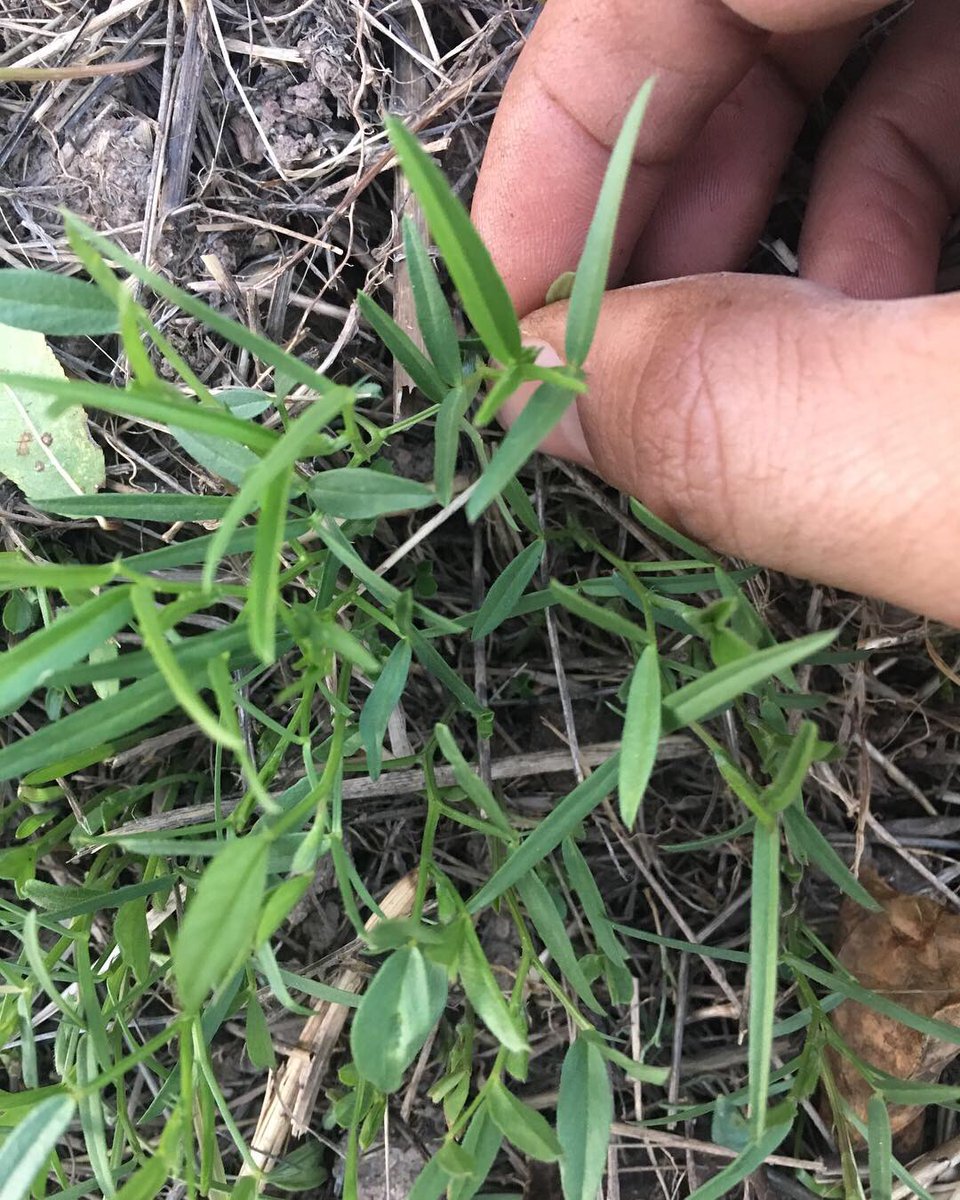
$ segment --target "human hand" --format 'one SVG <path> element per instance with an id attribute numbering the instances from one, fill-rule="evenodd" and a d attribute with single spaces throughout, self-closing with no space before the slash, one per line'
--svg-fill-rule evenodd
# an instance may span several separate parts
<path id="1" fill-rule="evenodd" d="M 559 361 L 550 347 L 562 348 L 565 304 L 541 308 L 550 282 L 577 263 L 613 140 L 640 82 L 657 74 L 615 243 L 612 284 L 642 284 L 608 292 L 587 367 L 589 389 L 543 448 L 585 464 L 699 538 L 721 549 L 789 572 L 876 595 L 960 625 L 960 295 L 932 296 L 942 235 L 960 203 L 960 17 L 952 0 L 917 0 L 842 111 L 820 155 L 800 247 L 801 280 L 715 273 L 737 269 L 757 240 L 805 111 L 845 58 L 874 0 L 550 0 L 506 88 L 478 183 L 473 215 L 518 307 L 528 344 L 544 344 L 542 362 Z"/>

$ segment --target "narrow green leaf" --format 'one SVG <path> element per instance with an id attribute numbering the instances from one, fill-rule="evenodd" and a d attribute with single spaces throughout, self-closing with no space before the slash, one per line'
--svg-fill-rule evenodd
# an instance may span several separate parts
<path id="1" fill-rule="evenodd" d="M 14 388 L 41 386 L 45 392 L 55 399 L 54 411 L 79 406 L 94 408 L 121 416 L 175 426 L 214 436 L 220 436 L 262 452 L 268 451 L 278 440 L 277 433 L 253 422 L 240 420 L 219 408 L 200 404 L 182 397 L 171 385 L 163 384 L 152 388 L 141 384 L 123 389 L 76 379 L 58 379 L 11 373 L 5 378 Z"/>
<path id="2" fill-rule="evenodd" d="M 153 658 L 170 691 L 184 710 L 205 734 L 214 741 L 234 751 L 242 750 L 242 742 L 234 732 L 225 728 L 202 700 L 178 661 L 166 639 L 161 621 L 157 611 L 153 593 L 142 586 L 135 586 L 131 592 L 134 611 L 145 647 Z"/>
<path id="3" fill-rule="evenodd" d="M 409 216 L 404 216 L 402 224 L 405 252 L 419 328 L 428 352 L 438 373 L 446 384 L 453 386 L 459 382 L 462 372 L 457 332 L 451 312 L 428 252 L 417 227 Z"/>
<path id="4" fill-rule="evenodd" d="M 911 1191 L 917 1200 L 935 1200 L 934 1196 L 894 1157 L 892 1164 L 893 1172 L 897 1177 L 908 1189 L 908 1196 Z"/>
<path id="5" fill-rule="evenodd" d="M 576 272 L 569 304 L 566 337 L 566 355 L 568 362 L 581 366 L 588 355 L 599 316 L 603 295 L 607 287 L 612 249 L 623 195 L 633 163 L 634 150 L 654 83 L 652 77 L 644 83 L 627 113 L 611 153 L 595 211 Z"/>
<path id="6" fill-rule="evenodd" d="M 0 1149 L 0 1200 L 25 1200 L 44 1169 L 48 1160 L 76 1113 L 76 1102 L 70 1096 L 52 1096 L 34 1106 L 6 1137 Z"/>
<path id="7" fill-rule="evenodd" d="M 293 466 L 305 453 L 312 437 L 354 401 L 354 393 L 347 388 L 331 387 L 323 397 L 313 402 L 291 423 L 286 432 L 247 475 L 242 486 L 232 498 L 219 527 L 210 542 L 204 564 L 203 581 L 207 588 L 211 588 L 217 566 L 224 554 L 233 532 L 243 518 L 258 507 L 264 490 L 277 475 Z"/>
<path id="8" fill-rule="evenodd" d="M 443 1170 L 435 1155 L 424 1167 L 414 1182 L 406 1200 L 440 1200 L 447 1187 L 450 1178 Z"/>
<path id="9" fill-rule="evenodd" d="M 361 291 L 356 298 L 359 309 L 393 357 L 399 362 L 418 388 L 434 403 L 440 403 L 448 390 L 448 386 L 432 363 L 427 359 L 405 331 L 370 297 Z"/>
<path id="10" fill-rule="evenodd" d="M 628 829 L 632 829 L 641 804 L 656 760 L 661 724 L 661 687 L 659 663 L 656 645 L 650 645 L 643 650 L 635 668 L 628 693 L 620 756 L 619 777 L 619 807 L 621 818 Z"/>
<path id="11" fill-rule="evenodd" d="M 644 526 L 664 541 L 680 550 L 694 560 L 713 565 L 716 560 L 713 553 L 678 532 L 633 497 L 629 501 L 632 515 Z"/>
<path id="12" fill-rule="evenodd" d="M 790 1131 L 792 1121 L 769 1127 L 759 1141 L 753 1142 L 735 1159 L 689 1196 L 689 1200 L 719 1200 L 727 1195 L 740 1183 L 760 1167 L 769 1155 L 774 1152 Z"/>
<path id="13" fill-rule="evenodd" d="M 818 744 L 818 728 L 813 722 L 803 721 L 791 742 L 774 779 L 761 795 L 760 800 L 765 811 L 771 814 L 779 813 L 799 798 L 804 780 L 811 764 L 815 760 Z"/>
<path id="14" fill-rule="evenodd" d="M 16 777 L 107 743 L 145 725 L 175 707 L 177 703 L 161 677 L 153 676 L 122 689 L 116 695 L 81 708 L 41 728 L 35 733 L 15 741 L 0 750 L 0 781 Z"/>
<path id="15" fill-rule="evenodd" d="M 260 459 L 247 447 L 210 434 L 198 433 L 173 426 L 170 433 L 187 453 L 205 470 L 237 486 L 241 485 L 247 473 Z M 234 408 L 233 415 L 238 415 Z"/>
<path id="16" fill-rule="evenodd" d="M 584 913 L 596 939 L 598 947 L 613 963 L 625 963 L 629 957 L 618 940 L 604 903 L 603 897 L 585 858 L 572 838 L 566 838 L 562 844 L 563 863 L 570 885 L 577 895 Z"/>
<path id="17" fill-rule="evenodd" d="M 473 692 L 449 665 L 430 640 L 414 628 L 410 633 L 410 641 L 414 654 L 426 672 L 438 680 L 459 702 L 470 714 L 479 720 L 484 720 L 487 711 L 478 703 Z"/>
<path id="18" fill-rule="evenodd" d="M 891 1018 L 930 1037 L 946 1042 L 951 1045 L 960 1045 L 960 1027 L 936 1018 L 925 1017 L 889 999 L 880 992 L 864 987 L 854 980 L 838 973 L 825 970 L 791 954 L 785 954 L 783 961 L 790 969 L 820 983 L 835 992 L 864 1006 Z"/>
<path id="19" fill-rule="evenodd" d="M 766 1129 L 775 1012 L 777 1000 L 777 971 L 779 951 L 780 833 L 779 823 L 773 821 L 767 824 L 758 822 L 754 831 L 750 934 L 750 972 L 748 1064 L 751 1132 L 754 1141 L 760 1140 Z"/>
<path id="20" fill-rule="evenodd" d="M 795 856 L 803 863 L 809 862 L 815 865 L 847 895 L 867 910 L 877 912 L 883 907 L 853 875 L 836 851 L 798 804 L 794 803 L 784 810 L 783 819 L 789 845 Z"/>
<path id="21" fill-rule="evenodd" d="M 552 956 L 563 976 L 587 1007 L 595 1013 L 602 1013 L 603 1009 L 594 995 L 577 957 L 557 907 L 547 887 L 533 870 L 518 880 L 515 885 L 532 924 L 541 940 Z"/>
<path id="22" fill-rule="evenodd" d="M 576 397 L 573 392 L 553 384 L 543 383 L 534 393 L 511 426 L 503 441 L 480 478 L 467 504 L 467 517 L 474 522 L 512 481 L 547 436 L 555 427 Z"/>
<path id="23" fill-rule="evenodd" d="M 468 1179 L 452 1182 L 448 1191 L 448 1200 L 471 1200 L 486 1180 L 499 1151 L 502 1140 L 502 1136 L 484 1104 L 475 1112 L 461 1143 L 465 1151 L 473 1158 L 475 1165 L 473 1173 Z"/>
<path id="24" fill-rule="evenodd" d="M 124 1184 L 116 1195 L 116 1200 L 155 1200 L 168 1180 L 170 1173 L 165 1159 L 156 1154 L 143 1166 L 138 1169 Z"/>
<path id="25" fill-rule="evenodd" d="M 120 331 L 122 348 L 127 357 L 132 374 L 138 383 L 149 385 L 158 383 L 159 379 L 141 335 L 141 328 L 147 326 L 147 319 L 143 311 L 133 300 L 127 289 L 118 288 L 114 291 L 108 287 L 104 289 L 117 305 L 120 316 Z M 112 273 L 104 267 L 103 280 L 114 279 Z"/>
<path id="26" fill-rule="evenodd" d="M 453 487 L 459 444 L 461 422 L 475 395 L 475 388 L 464 384 L 450 390 L 442 401 L 436 419 L 434 457 L 434 483 L 439 503 L 444 506 L 451 502 L 453 495 Z"/>
<path id="27" fill-rule="evenodd" d="M 613 1097 L 606 1061 L 593 1041 L 580 1037 L 567 1050 L 562 1066 L 557 1111 L 557 1135 L 563 1151 L 560 1163 L 564 1200 L 596 1200 L 605 1168 L 613 1113 Z"/>
<path id="28" fill-rule="evenodd" d="M 38 906 L 55 915 L 58 921 L 81 915 L 112 909 L 122 909 L 128 902 L 162 891 L 168 891 L 176 882 L 176 876 L 171 874 L 153 878 L 137 884 L 131 884 L 108 890 L 92 887 L 71 886 L 63 884 L 47 884 L 35 879 L 24 885 L 23 894 Z"/>
<path id="29" fill-rule="evenodd" d="M 148 572 L 173 569 L 179 566 L 190 565 L 202 562 L 212 537 L 208 534 L 181 542 L 175 542 L 158 550 L 132 556 L 124 560 L 127 569 L 137 572 Z M 226 551 L 227 555 L 249 552 L 255 544 L 255 528 L 241 528 L 231 536 Z M 291 539 L 302 537 L 312 529 L 312 522 L 302 519 L 289 522 L 286 535 Z"/>
<path id="30" fill-rule="evenodd" d="M 502 1046 L 511 1052 L 524 1053 L 529 1050 L 527 1039 L 518 1018 L 510 1011 L 482 948 L 471 920 L 466 915 L 463 919 L 463 934 L 458 962 L 460 980 L 466 995 L 477 1014 Z"/>
<path id="31" fill-rule="evenodd" d="M 207 304 L 198 297 L 176 286 L 156 272 L 152 271 L 136 258 L 70 213 L 64 215 L 64 223 L 68 238 L 74 247 L 86 244 L 148 286 L 154 293 L 200 321 L 204 328 L 217 332 L 233 344 L 250 352 L 252 356 L 282 372 L 291 380 L 323 395 L 335 385 L 311 367 L 273 342 Z"/>
<path id="32" fill-rule="evenodd" d="M 54 673 L 82 659 L 128 623 L 132 612 L 129 587 L 118 587 L 109 589 L 78 607 L 64 612 L 46 627 L 37 631 L 0 656 L 0 714 L 12 713 L 29 694 L 45 683 Z"/>
<path id="33" fill-rule="evenodd" d="M 620 637 L 635 645 L 650 645 L 652 640 L 651 636 L 645 629 L 624 617 L 610 607 L 599 604 L 589 599 L 576 590 L 552 579 L 549 589 L 551 597 L 573 614 L 615 636 Z"/>
<path id="34" fill-rule="evenodd" d="M 538 540 L 519 553 L 497 578 L 489 590 L 474 620 L 472 638 L 476 641 L 488 636 L 508 618 L 542 562 L 546 543 Z"/>
<path id="35" fill-rule="evenodd" d="M 98 1057 L 94 1047 L 94 1038 L 85 1034 L 79 1040 L 76 1059 L 77 1082 L 83 1090 L 79 1098 L 78 1107 L 83 1138 L 94 1176 L 105 1200 L 113 1200 L 116 1194 L 106 1141 L 106 1127 L 103 1104 L 100 1097 L 90 1086 L 98 1072 Z M 85 1014 L 89 1020 L 91 1012 L 91 1005 L 85 1005 Z M 102 1063 L 104 1070 L 112 1064 Z"/>
<path id="36" fill-rule="evenodd" d="M 884 1099 L 892 1103 L 911 1105 L 956 1104 L 960 1099 L 960 1085 L 903 1081 L 878 1070 L 870 1077 Z"/>
<path id="37" fill-rule="evenodd" d="M 211 659 L 225 654 L 238 664 L 253 663 L 248 648 L 249 640 L 245 626 L 238 622 L 214 632 L 183 638 L 171 646 L 177 660 L 184 669 L 199 669 L 202 677 L 205 666 Z M 51 686 L 64 688 L 78 686 L 107 679 L 143 679 L 149 676 L 158 678 L 156 664 L 147 650 L 127 653 L 103 662 L 81 663 L 72 668 L 55 672 L 50 681 Z"/>
<path id="38" fill-rule="evenodd" d="M 118 325 L 117 307 L 102 290 L 93 284 L 76 278 L 42 270 L 0 268 L 0 322 L 13 327 L 57 336 L 100 335 L 116 332 Z"/>
<path id="39" fill-rule="evenodd" d="M 322 511 L 330 516 L 354 519 L 375 518 L 386 514 L 420 509 L 436 502 L 436 497 L 431 489 L 419 482 L 367 468 L 332 468 L 313 476 L 308 488 L 311 498 Z"/>
<path id="40" fill-rule="evenodd" d="M 870 1186 L 870 1200 L 890 1200 L 892 1192 L 892 1161 L 893 1155 L 891 1127 L 886 1103 L 882 1096 L 874 1093 L 869 1100 L 867 1109 L 868 1127 L 868 1134 L 867 1138 Z"/>
<path id="41" fill-rule="evenodd" d="M 518 363 L 503 370 L 483 398 L 476 413 L 475 424 L 479 429 L 487 426 L 497 415 L 504 404 L 517 390 L 524 381 L 525 377 L 523 366 Z"/>
<path id="42" fill-rule="evenodd" d="M 598 1039 L 597 1044 L 600 1051 L 607 1060 L 620 1067 L 629 1078 L 663 1087 L 670 1078 L 670 1068 L 655 1067 L 637 1061 L 603 1042 Z"/>
<path id="43" fill-rule="evenodd" d="M 516 835 L 502 807 L 485 783 L 476 772 L 467 762 L 458 747 L 448 726 L 438 723 L 435 727 L 435 732 L 440 749 L 453 771 L 457 783 L 481 814 L 493 822 L 512 841 L 516 841 Z"/>
<path id="44" fill-rule="evenodd" d="M 286 519 L 293 471 L 289 468 L 280 472 L 264 489 L 257 527 L 257 534 L 251 565 L 248 595 L 245 607 L 251 647 L 263 664 L 270 665 L 276 660 L 276 630 L 281 590 L 280 586 L 281 550 L 285 541 Z"/>
<path id="45" fill-rule="evenodd" d="M 560 845 L 579 823 L 611 793 L 616 785 L 618 766 L 618 755 L 614 755 L 558 803 L 527 838 L 510 854 L 502 865 L 468 903 L 468 911 L 475 914 L 492 904 L 505 890 L 515 884 Z"/>
<path id="46" fill-rule="evenodd" d="M 736 697 L 750 690 L 763 681 L 825 648 L 836 638 L 836 631 L 827 631 L 800 638 L 794 641 L 765 648 L 710 672 L 682 687 L 663 701 L 663 727 L 665 732 L 670 732 L 701 720 L 721 709 Z"/>
<path id="47" fill-rule="evenodd" d="M 86 1079 L 78 1073 L 79 1083 L 84 1085 L 102 1070 L 108 1070 L 113 1067 L 113 1051 L 107 1035 L 107 1022 L 97 994 L 96 981 L 90 958 L 90 947 L 81 939 L 73 953 L 77 963 L 77 987 L 80 1005 L 83 1010 L 86 1032 L 84 1042 L 78 1051 L 78 1072 L 81 1054 L 85 1054 Z M 101 1163 L 98 1179 L 104 1192 L 113 1192 L 112 1176 L 107 1165 L 106 1131 L 102 1125 L 103 1110 L 86 1114 L 83 1100 L 80 1100 L 80 1120 L 94 1128 L 100 1141 Z M 88 1147 L 91 1140 L 88 1134 Z"/>
<path id="48" fill-rule="evenodd" d="M 269 948 L 264 946 L 257 952 L 257 959 L 272 990 L 279 1000 L 283 999 L 283 1004 L 302 1015 L 310 1015 L 310 1011 L 291 1004 L 288 993 L 284 993 L 286 985 L 309 996 L 348 1008 L 355 1008 L 359 1006 L 360 1000 L 352 993 L 307 979 L 279 968 Z"/>
<path id="49" fill-rule="evenodd" d="M 101 587 L 115 580 L 120 572 L 117 564 L 113 563 L 96 566 L 84 566 L 76 563 L 64 564 L 27 560 L 22 554 L 14 552 L 0 552 L 0 587 L 43 587 L 61 591 L 82 591 Z"/>
<path id="50" fill-rule="evenodd" d="M 445 1174 L 452 1180 L 462 1180 L 470 1178 L 475 1169 L 475 1159 L 455 1141 L 450 1140 L 444 1143 L 438 1152 L 436 1158 L 438 1164 Z"/>
<path id="51" fill-rule="evenodd" d="M 547 290 L 545 298 L 545 305 L 550 305 L 570 298 L 577 273 L 573 271 L 564 271 L 556 278 Z"/>
<path id="52" fill-rule="evenodd" d="M 553 1162 L 559 1159 L 563 1151 L 555 1133 L 542 1115 L 515 1097 L 498 1080 L 489 1088 L 487 1102 L 491 1118 L 507 1139 L 525 1155 L 542 1162 Z"/>
<path id="53" fill-rule="evenodd" d="M 325 545 L 356 579 L 360 580 L 381 603 L 389 607 L 394 607 L 400 599 L 402 592 L 384 579 L 364 561 L 332 520 L 326 519 L 316 524 L 316 532 Z"/>
<path id="54" fill-rule="evenodd" d="M 32 973 L 33 980 L 47 995 L 59 1011 L 72 1026 L 82 1027 L 83 1017 L 74 1007 L 57 989 L 47 967 L 45 956 L 39 942 L 37 913 L 32 910 L 28 910 L 22 926 L 22 937 L 24 952 Z"/>
<path id="55" fill-rule="evenodd" d="M 389 117 L 385 125 L 404 173 L 420 203 L 468 317 L 490 354 L 504 364 L 514 361 L 521 353 L 521 338 L 515 311 L 507 290 L 488 252 L 462 204 L 454 195 L 439 169 L 401 122 Z"/>
<path id="56" fill-rule="evenodd" d="M 146 918 L 146 906 L 143 897 L 125 902 L 118 910 L 114 919 L 114 935 L 126 965 L 131 969 L 138 983 L 145 983 L 150 973 L 150 936 Z"/>
<path id="57" fill-rule="evenodd" d="M 252 1065 L 262 1070 L 273 1070 L 276 1066 L 276 1055 L 265 1014 L 255 992 L 251 992 L 247 1002 L 245 1016 L 245 1041 L 247 1053 Z"/>
<path id="58" fill-rule="evenodd" d="M 255 945 L 259 947 L 274 935 L 297 904 L 309 889 L 313 878 L 309 875 L 296 875 L 279 882 L 267 895 L 262 910 L 255 937 Z"/>
<path id="59" fill-rule="evenodd" d="M 742 823 L 734 827 L 703 838 L 694 839 L 685 842 L 665 844 L 658 847 L 662 853 L 689 853 L 734 842 L 743 835 L 752 832 L 754 824 L 754 817 L 749 817 Z"/>
<path id="60" fill-rule="evenodd" d="M 104 493 L 35 499 L 34 504 L 42 510 L 64 516 L 81 518 L 96 516 L 126 520 L 158 521 L 168 524 L 178 521 L 193 522 L 218 520 L 226 511 L 230 502 L 226 497 L 210 495 L 192 495 L 188 493 Z"/>
<path id="61" fill-rule="evenodd" d="M 745 806 L 754 817 L 769 823 L 770 818 L 761 800 L 759 792 L 752 782 L 738 766 L 730 759 L 725 751 L 718 747 L 714 750 L 714 759 L 721 776 L 731 789 L 733 793 Z"/>
<path id="62" fill-rule="evenodd" d="M 396 951 L 385 960 L 367 987 L 353 1021 L 350 1042 L 354 1062 L 360 1075 L 384 1093 L 392 1093 L 400 1087 L 405 1072 L 419 1051 L 445 1006 L 448 988 L 447 975 L 443 967 L 425 958 L 418 947 L 406 947 Z"/>
<path id="63" fill-rule="evenodd" d="M 394 646 L 361 710 L 359 721 L 359 732 L 366 755 L 368 773 L 371 779 L 379 779 L 382 767 L 382 744 L 391 716 L 403 694 L 411 665 L 412 654 L 409 642 L 401 641 Z"/>
<path id="64" fill-rule="evenodd" d="M 186 1011 L 197 1012 L 210 991 L 218 988 L 252 948 L 258 925 L 266 883 L 268 842 L 264 838 L 248 835 L 226 844 L 206 868 L 187 911 L 173 950 L 172 963 L 180 999 Z"/>
<path id="65" fill-rule="evenodd" d="M 231 414 L 241 419 L 251 419 L 262 414 L 274 405 L 274 397 L 258 389 L 248 388 L 226 388 L 212 392 L 214 398 L 223 404 Z"/>

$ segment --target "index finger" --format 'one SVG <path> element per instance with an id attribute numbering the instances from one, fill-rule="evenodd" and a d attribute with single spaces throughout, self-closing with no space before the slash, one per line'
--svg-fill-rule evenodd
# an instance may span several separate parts
<path id="1" fill-rule="evenodd" d="M 763 51 L 770 33 L 755 21 L 782 25 L 789 11 L 805 9 L 809 0 L 734 0 L 752 16 L 750 21 L 719 0 L 599 0 L 588 6 L 580 0 L 550 0 L 510 78 L 492 131 L 475 196 L 473 214 L 522 316 L 540 306 L 552 281 L 577 265 L 613 142 L 638 88 L 652 74 L 657 80 L 641 133 L 614 248 L 611 283 L 617 281 L 661 192 L 671 165 L 698 133 L 716 106 L 738 83 Z M 820 13 L 827 6 L 837 23 L 868 6 L 879 8 L 875 0 L 817 0 Z"/>

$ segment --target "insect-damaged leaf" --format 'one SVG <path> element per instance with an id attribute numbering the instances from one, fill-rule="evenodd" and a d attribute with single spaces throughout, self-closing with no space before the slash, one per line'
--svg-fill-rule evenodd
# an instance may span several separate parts
<path id="1" fill-rule="evenodd" d="M 78 405 L 54 416 L 52 411 L 53 400 L 38 383 L 36 388 L 12 387 L 4 382 L 4 374 L 13 373 L 64 381 L 65 374 L 41 334 L 0 325 L 0 472 L 23 489 L 28 498 L 54 498 L 96 491 L 105 481 L 104 455 L 89 437 L 86 414 Z"/>

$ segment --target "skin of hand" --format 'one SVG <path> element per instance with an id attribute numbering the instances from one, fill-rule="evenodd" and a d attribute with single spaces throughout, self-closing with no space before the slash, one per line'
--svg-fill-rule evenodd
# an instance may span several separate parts
<path id="1" fill-rule="evenodd" d="M 960 202 L 960 18 L 953 0 L 918 0 L 894 30 L 835 121 L 820 154 L 800 243 L 800 280 L 735 274 L 759 236 L 805 111 L 840 66 L 879 3 L 862 0 L 549 0 L 505 90 L 478 182 L 473 214 L 514 299 L 528 344 L 540 346 L 543 364 L 560 363 L 566 305 L 542 307 L 548 286 L 578 260 L 613 141 L 640 83 L 656 76 L 618 227 L 611 282 L 586 368 L 589 388 L 543 447 L 591 468 L 677 525 L 719 549 L 798 575 L 877 596 L 960 626 L 960 294 L 932 295 L 942 237 Z M 520 395 L 507 408 L 509 422 L 529 396 Z"/>

